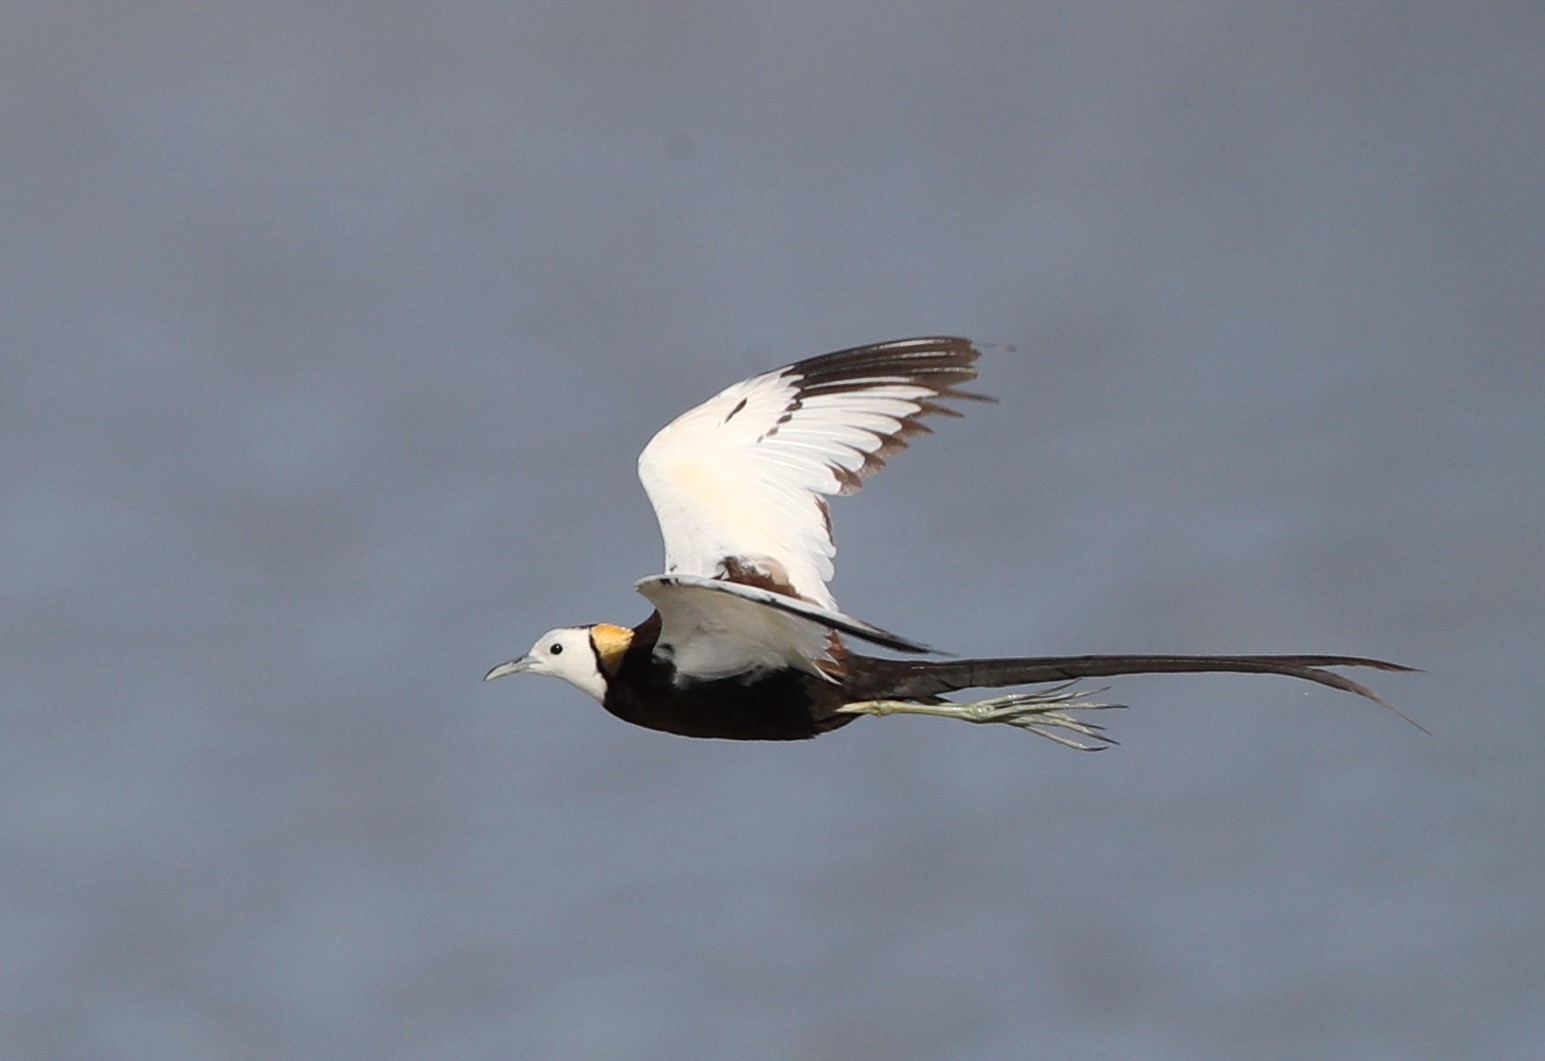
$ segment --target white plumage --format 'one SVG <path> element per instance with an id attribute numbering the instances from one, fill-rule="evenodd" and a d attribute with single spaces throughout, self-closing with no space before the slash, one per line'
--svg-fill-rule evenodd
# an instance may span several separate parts
<path id="1" fill-rule="evenodd" d="M 677 418 L 654 436 L 638 459 L 639 476 L 655 510 L 664 542 L 666 576 L 695 576 L 694 580 L 644 579 L 637 587 L 659 610 L 678 671 L 695 678 L 719 677 L 765 666 L 787 666 L 824 675 L 832 671 L 829 630 L 838 629 L 904 650 L 926 650 L 839 612 L 829 587 L 836 550 L 825 497 L 850 493 L 912 434 L 925 430 L 917 420 L 926 413 L 951 413 L 938 398 L 979 396 L 953 391 L 952 385 L 975 374 L 961 364 L 976 355 L 964 339 L 919 338 L 815 358 L 740 381 Z M 775 587 L 776 593 L 740 585 L 745 579 Z M 793 596 L 814 607 L 788 607 Z"/>
<path id="2" fill-rule="evenodd" d="M 653 437 L 639 458 L 639 476 L 655 509 L 665 545 L 667 572 L 722 578 L 724 558 L 738 557 L 790 586 L 799 596 L 830 609 L 836 605 L 827 585 L 833 575 L 834 544 L 824 496 L 851 493 L 907 435 L 922 430 L 915 419 L 924 413 L 948 411 L 935 403 L 954 378 L 934 387 L 897 374 L 894 365 L 914 351 L 918 358 L 937 357 L 944 339 L 915 339 L 876 347 L 890 368 L 822 389 L 807 364 L 789 366 L 737 383 L 673 421 Z"/>
<path id="3" fill-rule="evenodd" d="M 900 651 L 924 653 L 930 648 L 848 615 L 769 590 L 728 581 L 679 574 L 652 576 L 638 581 L 635 587 L 660 612 L 662 624 L 657 650 L 670 658 L 679 672 L 695 679 L 710 680 L 753 671 L 791 667 L 831 680 L 841 663 L 829 653 L 833 629 Z"/>

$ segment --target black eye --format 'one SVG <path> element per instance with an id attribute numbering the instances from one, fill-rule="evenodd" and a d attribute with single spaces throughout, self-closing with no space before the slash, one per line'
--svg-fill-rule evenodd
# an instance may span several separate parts
<path id="1" fill-rule="evenodd" d="M 549 653 L 552 655 L 560 655 L 563 651 L 563 645 L 560 643 L 555 642 L 549 646 Z"/>

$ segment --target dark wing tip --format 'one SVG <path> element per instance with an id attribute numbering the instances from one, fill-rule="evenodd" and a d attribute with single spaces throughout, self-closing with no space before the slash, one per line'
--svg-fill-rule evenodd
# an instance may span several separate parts
<path id="1" fill-rule="evenodd" d="M 933 389 L 942 396 L 958 384 L 968 382 L 976 377 L 975 363 L 981 352 L 969 339 L 961 337 L 919 337 L 853 347 L 806 359 L 789 366 L 786 371 L 801 378 L 801 391 L 821 391 L 846 389 L 879 379 L 900 379 Z"/>
<path id="2" fill-rule="evenodd" d="M 888 384 L 905 383 L 931 390 L 933 396 L 915 399 L 917 411 L 900 419 L 896 431 L 881 436 L 878 447 L 864 455 L 863 465 L 853 471 L 833 466 L 843 494 L 856 492 L 865 478 L 882 468 L 889 457 L 906 448 L 910 437 L 930 432 L 920 420 L 929 415 L 960 416 L 945 402 L 955 400 L 997 402 L 990 396 L 959 388 L 977 378 L 975 364 L 982 351 L 965 337 L 934 336 L 912 338 L 859 346 L 813 357 L 788 366 L 783 372 L 796 380 L 797 398 L 855 392 Z"/>

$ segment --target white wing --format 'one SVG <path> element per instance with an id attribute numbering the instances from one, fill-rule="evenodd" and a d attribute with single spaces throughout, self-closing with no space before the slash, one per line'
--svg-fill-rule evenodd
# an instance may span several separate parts
<path id="1" fill-rule="evenodd" d="M 825 495 L 851 493 L 912 435 L 926 431 L 919 418 L 932 413 L 955 415 L 940 399 L 982 397 L 955 389 L 975 378 L 976 349 L 963 338 L 917 338 L 851 349 L 812 358 L 738 383 L 676 419 L 653 438 L 639 458 L 639 474 L 657 514 L 666 550 L 666 572 L 750 582 L 792 594 L 830 610 L 836 606 L 826 584 L 832 578 L 835 550 Z"/>
<path id="2" fill-rule="evenodd" d="M 793 667 L 831 680 L 840 669 L 840 662 L 830 654 L 833 629 L 897 650 L 920 653 L 931 651 L 924 646 L 852 617 L 777 592 L 733 582 L 690 575 L 658 575 L 640 580 L 635 587 L 660 612 L 661 628 L 655 652 L 671 658 L 679 674 L 705 681 L 760 670 Z"/>

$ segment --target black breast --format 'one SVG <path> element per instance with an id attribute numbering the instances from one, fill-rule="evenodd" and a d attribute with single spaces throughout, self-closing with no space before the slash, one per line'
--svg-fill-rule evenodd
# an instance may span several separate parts
<path id="1" fill-rule="evenodd" d="M 768 671 L 749 676 L 677 684 L 673 665 L 652 654 L 658 625 L 650 620 L 635 630 L 635 637 L 614 674 L 610 676 L 604 707 L 616 717 L 639 726 L 690 737 L 748 740 L 805 740 L 849 722 L 855 716 L 830 714 L 844 699 L 841 686 L 795 670 Z"/>

